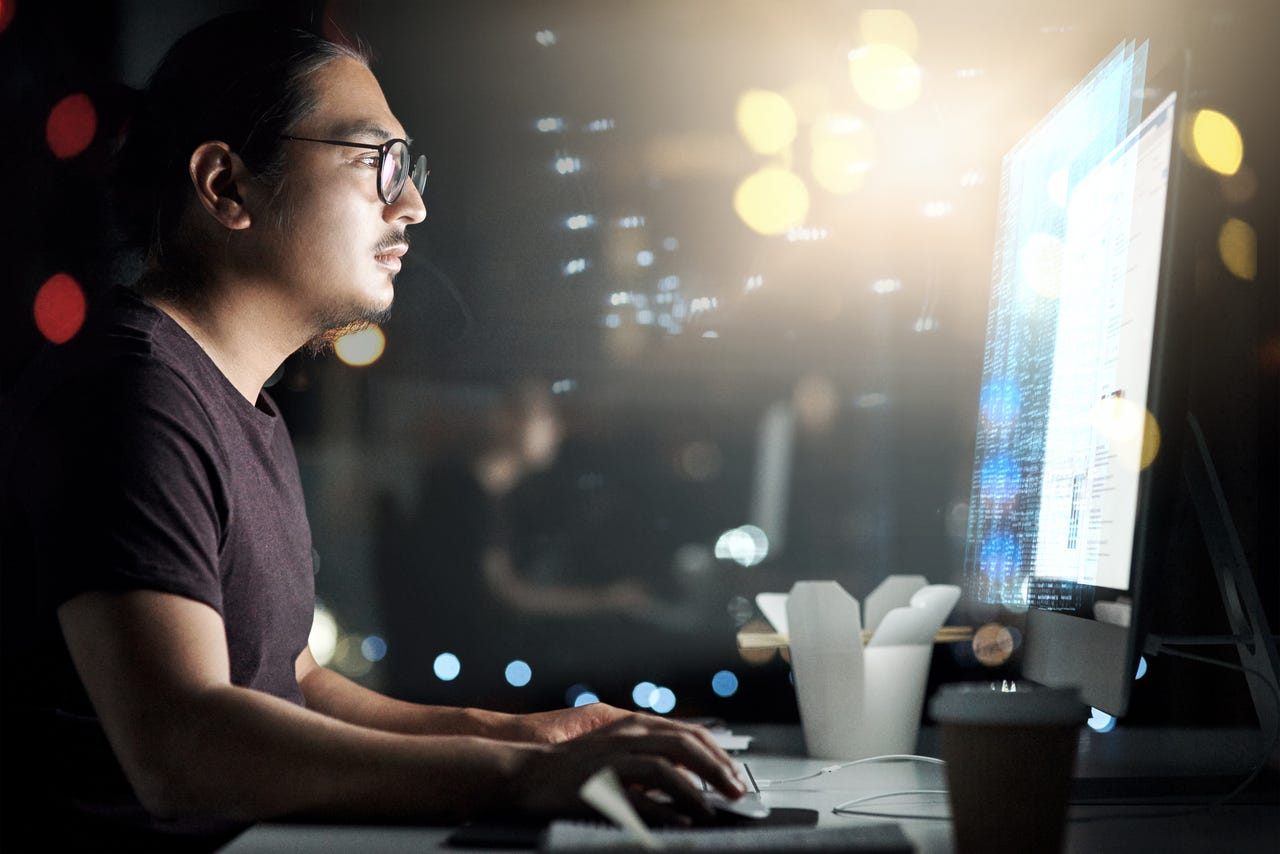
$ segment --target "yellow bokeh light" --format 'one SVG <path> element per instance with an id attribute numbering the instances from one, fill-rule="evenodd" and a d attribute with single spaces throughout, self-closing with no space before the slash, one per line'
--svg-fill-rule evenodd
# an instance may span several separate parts
<path id="1" fill-rule="evenodd" d="M 1008 660 L 1015 648 L 1015 641 L 1011 632 L 1007 627 L 994 623 L 988 623 L 979 628 L 975 633 L 972 640 L 972 648 L 976 658 L 984 665 L 990 667 L 996 667 L 1003 664 Z"/>
<path id="2" fill-rule="evenodd" d="M 1151 412 L 1134 402 L 1121 397 L 1109 397 L 1099 402 L 1093 410 L 1092 417 L 1094 426 L 1109 442 L 1118 463 L 1128 470 L 1141 470 L 1146 468 L 1156 459 L 1161 443 L 1161 433 L 1157 421 Z"/>
<path id="3" fill-rule="evenodd" d="M 1192 141 L 1196 156 L 1207 168 L 1224 175 L 1234 175 L 1240 167 L 1243 157 L 1243 142 L 1240 132 L 1230 118 L 1216 110 L 1202 109 L 1195 115 L 1192 125 Z"/>
<path id="4" fill-rule="evenodd" d="M 335 353 L 342 362 L 355 367 L 362 367 L 372 364 L 381 357 L 385 349 L 386 340 L 382 329 L 374 323 L 359 330 L 342 335 L 334 343 Z"/>
<path id="5" fill-rule="evenodd" d="M 870 9 L 862 12 L 859 19 L 859 30 L 864 44 L 888 44 L 896 47 L 913 56 L 918 48 L 918 31 L 915 23 L 907 12 L 895 9 Z"/>
<path id="6" fill-rule="evenodd" d="M 1219 253 L 1224 265 L 1234 276 L 1247 281 L 1253 281 L 1257 273 L 1257 234 L 1249 223 L 1236 218 L 1229 218 L 1219 231 L 1218 242 Z"/>
<path id="7" fill-rule="evenodd" d="M 809 193 L 803 181 L 791 171 L 775 167 L 766 167 L 750 175 L 739 184 L 734 196 L 734 209 L 747 226 L 759 233 L 767 235 L 778 235 L 803 224 L 809 208 Z"/>
<path id="8" fill-rule="evenodd" d="M 763 154 L 776 154 L 786 149 L 795 138 L 797 131 L 797 117 L 794 109 L 784 96 L 776 92 L 765 90 L 748 90 L 739 97 L 736 112 L 737 128 L 752 151 Z"/>
<path id="9" fill-rule="evenodd" d="M 885 111 L 896 111 L 904 109 L 917 101 L 921 92 L 921 70 L 909 53 L 897 46 L 889 44 L 871 44 L 849 52 L 849 66 L 850 76 L 854 89 L 862 100 L 873 108 Z"/>
<path id="10" fill-rule="evenodd" d="M 855 117 L 843 114 L 828 114 L 815 123 L 811 132 L 812 147 L 811 166 L 815 179 L 820 186 L 832 193 L 848 193 L 858 189 L 863 185 L 875 158 L 874 138 L 866 124 Z"/>

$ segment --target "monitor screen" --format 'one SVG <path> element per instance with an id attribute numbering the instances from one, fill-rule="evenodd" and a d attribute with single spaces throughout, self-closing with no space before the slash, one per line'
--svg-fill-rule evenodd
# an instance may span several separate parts
<path id="1" fill-rule="evenodd" d="M 1177 95 L 1169 93 L 1143 113 L 1146 47 L 1129 42 L 1118 47 L 1004 157 L 966 549 L 966 585 L 971 598 L 1018 612 L 1030 608 L 1113 623 L 1116 666 L 1128 668 L 1126 597 L 1133 592 L 1132 568 L 1139 535 L 1140 476 L 1159 448 L 1150 392 Z M 1059 641 L 1050 655 L 1089 659 L 1084 646 L 1064 651 Z M 1123 709 L 1124 697 L 1085 697 L 1096 704 Z M 1109 680 L 1123 693 L 1127 677 Z"/>

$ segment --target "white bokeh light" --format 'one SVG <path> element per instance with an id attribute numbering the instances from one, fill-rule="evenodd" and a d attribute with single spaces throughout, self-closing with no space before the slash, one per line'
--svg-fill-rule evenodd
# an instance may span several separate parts
<path id="1" fill-rule="evenodd" d="M 452 681 L 460 674 L 461 666 L 460 661 L 456 655 L 446 652 L 437 656 L 433 664 L 433 670 L 436 676 L 443 681 Z"/>
<path id="2" fill-rule="evenodd" d="M 313 622 L 309 635 L 308 644 L 314 658 L 319 665 L 326 666 L 332 661 L 336 648 L 338 637 L 338 627 L 335 619 L 329 610 L 322 605 L 317 603 L 314 609 Z"/>

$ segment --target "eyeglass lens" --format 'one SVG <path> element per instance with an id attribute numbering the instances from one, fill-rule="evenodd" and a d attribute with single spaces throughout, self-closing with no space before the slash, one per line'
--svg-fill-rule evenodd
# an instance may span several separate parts
<path id="1" fill-rule="evenodd" d="M 426 177 L 428 173 L 425 156 L 420 155 L 413 164 L 411 172 L 409 166 L 409 148 L 403 141 L 396 141 L 388 147 L 383 156 L 379 178 L 382 197 L 387 204 L 393 203 L 399 196 L 407 179 L 412 179 L 419 193 L 425 189 Z"/>

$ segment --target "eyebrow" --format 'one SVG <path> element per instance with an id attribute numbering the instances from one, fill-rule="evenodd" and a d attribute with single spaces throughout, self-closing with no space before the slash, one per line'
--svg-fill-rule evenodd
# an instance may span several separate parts
<path id="1" fill-rule="evenodd" d="M 393 138 L 394 134 L 386 128 L 375 122 L 367 120 L 356 120 L 337 125 L 331 130 L 329 138 L 338 139 L 352 139 L 359 142 L 362 138 L 372 138 L 379 142 L 384 142 L 389 139 Z M 412 143 L 412 139 L 407 137 L 405 142 Z"/>

